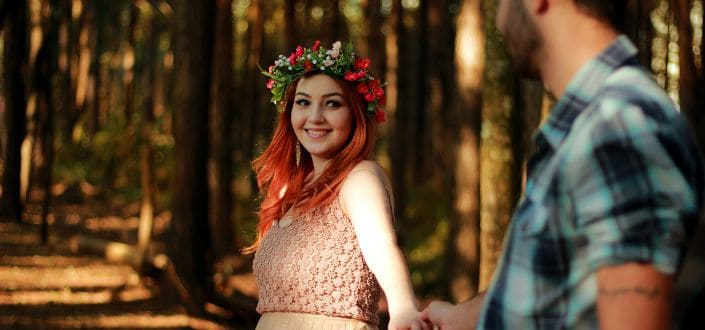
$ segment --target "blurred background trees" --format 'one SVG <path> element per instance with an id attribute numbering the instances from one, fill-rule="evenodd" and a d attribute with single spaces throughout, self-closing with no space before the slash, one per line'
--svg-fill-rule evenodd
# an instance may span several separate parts
<path id="1" fill-rule="evenodd" d="M 278 54 L 287 54 L 297 45 L 311 46 L 317 38 L 326 46 L 337 40 L 354 42 L 359 55 L 372 58 L 373 74 L 387 82 L 387 122 L 381 126 L 376 158 L 390 173 L 395 191 L 399 242 L 407 257 L 417 295 L 461 301 L 488 287 L 512 210 L 521 191 L 530 135 L 546 114 L 552 102 L 539 83 L 521 80 L 512 72 L 494 21 L 497 0 L 345 0 L 333 1 L 311 0 L 0 0 L 0 25 L 2 29 L 2 97 L 0 101 L 1 175 L 0 218 L 39 224 L 45 234 L 57 219 L 50 214 L 56 203 L 137 203 L 131 215 L 140 218 L 134 235 L 123 239 L 137 247 L 136 265 L 143 265 L 154 253 L 149 240 L 154 236 L 155 218 L 165 219 L 170 229 L 162 238 L 166 244 L 155 247 L 168 255 L 177 274 L 195 300 L 208 295 L 240 266 L 247 273 L 248 259 L 239 256 L 239 249 L 253 240 L 258 198 L 250 163 L 266 145 L 276 116 L 257 66 L 266 67 Z M 701 146 L 705 146 L 705 89 L 702 42 L 703 0 L 630 0 L 623 27 L 641 51 L 640 59 L 681 108 L 696 132 Z"/>

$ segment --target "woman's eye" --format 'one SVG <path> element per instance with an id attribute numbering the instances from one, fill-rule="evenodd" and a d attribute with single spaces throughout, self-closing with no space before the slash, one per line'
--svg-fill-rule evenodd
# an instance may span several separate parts
<path id="1" fill-rule="evenodd" d="M 334 100 L 331 100 L 326 102 L 326 106 L 330 108 L 338 108 L 342 106 L 342 102 Z"/>
<path id="2" fill-rule="evenodd" d="M 310 104 L 310 102 L 308 100 L 304 99 L 299 99 L 295 101 L 295 104 L 302 106 L 306 106 Z"/>

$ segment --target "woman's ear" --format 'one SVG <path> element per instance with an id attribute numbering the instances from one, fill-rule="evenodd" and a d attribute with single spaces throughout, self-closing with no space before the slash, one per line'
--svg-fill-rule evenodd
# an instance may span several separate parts
<path id="1" fill-rule="evenodd" d="M 548 9 L 555 4 L 555 0 L 522 0 L 525 6 L 529 12 L 533 15 L 538 15 L 545 14 Z M 559 1 L 573 1 L 571 0 L 556 0 Z"/>

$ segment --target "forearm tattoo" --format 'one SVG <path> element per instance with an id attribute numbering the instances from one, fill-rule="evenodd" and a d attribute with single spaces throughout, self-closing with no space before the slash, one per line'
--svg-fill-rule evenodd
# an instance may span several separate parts
<path id="1" fill-rule="evenodd" d="M 657 286 L 651 287 L 646 287 L 637 285 L 630 287 L 619 287 L 611 288 L 599 287 L 599 296 L 607 298 L 615 298 L 622 297 L 630 295 L 634 295 L 642 297 L 649 299 L 653 299 L 664 298 L 664 293 L 662 289 Z"/>

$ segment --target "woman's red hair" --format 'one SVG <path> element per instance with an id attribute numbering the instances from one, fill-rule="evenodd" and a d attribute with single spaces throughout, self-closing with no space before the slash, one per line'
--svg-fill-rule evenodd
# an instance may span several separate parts
<path id="1" fill-rule="evenodd" d="M 297 167 L 295 158 L 297 139 L 291 124 L 291 113 L 296 87 L 301 78 L 289 86 L 285 95 L 282 111 L 279 116 L 271 141 L 265 150 L 253 163 L 262 200 L 260 207 L 256 242 L 242 250 L 246 253 L 253 253 L 257 248 L 261 240 L 276 220 L 281 219 L 284 214 L 295 205 L 294 214 L 300 214 L 317 206 L 332 202 L 337 196 L 341 185 L 348 173 L 361 161 L 369 158 L 375 143 L 375 129 L 374 118 L 367 118 L 365 110 L 366 104 L 362 96 L 356 92 L 353 83 L 340 79 L 334 78 L 343 89 L 343 95 L 353 115 L 353 128 L 348 141 L 330 162 L 316 181 L 306 186 L 305 178 L 313 171 L 311 155 L 302 146 L 300 163 Z M 312 72 L 302 77 L 307 77 L 324 73 Z"/>

